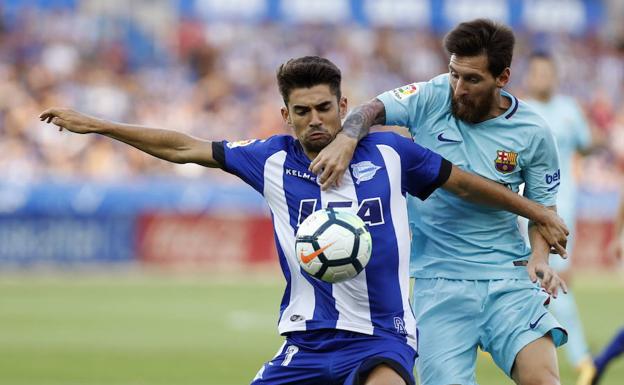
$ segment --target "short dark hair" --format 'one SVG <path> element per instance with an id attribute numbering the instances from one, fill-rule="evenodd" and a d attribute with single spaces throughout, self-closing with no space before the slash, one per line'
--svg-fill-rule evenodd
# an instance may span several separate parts
<path id="1" fill-rule="evenodd" d="M 328 59 L 316 56 L 307 56 L 289 60 L 280 66 L 277 71 L 277 79 L 280 93 L 286 105 L 288 104 L 290 94 L 293 89 L 298 88 L 310 88 L 318 85 L 327 84 L 332 92 L 339 100 L 341 96 L 340 86 L 341 82 L 341 72 L 339 68 Z"/>
<path id="2" fill-rule="evenodd" d="M 446 50 L 450 55 L 454 54 L 458 56 L 477 56 L 483 54 L 487 55 L 489 72 L 495 77 L 499 76 L 504 69 L 511 66 L 512 59 L 515 40 L 514 34 L 510 28 L 500 23 L 487 19 L 477 19 L 475 20 L 461 23 L 447 34 L 444 39 L 444 46 Z"/>

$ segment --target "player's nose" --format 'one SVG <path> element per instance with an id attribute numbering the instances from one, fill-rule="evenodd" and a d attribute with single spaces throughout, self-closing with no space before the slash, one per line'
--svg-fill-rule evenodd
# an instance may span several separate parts
<path id="1" fill-rule="evenodd" d="M 455 97 L 459 97 L 463 96 L 467 94 L 467 90 L 465 86 L 465 82 L 460 78 L 456 83 L 454 90 L 454 95 Z"/>
<path id="2" fill-rule="evenodd" d="M 318 126 L 322 125 L 322 121 L 321 121 L 319 113 L 313 110 L 311 115 L 310 126 Z"/>

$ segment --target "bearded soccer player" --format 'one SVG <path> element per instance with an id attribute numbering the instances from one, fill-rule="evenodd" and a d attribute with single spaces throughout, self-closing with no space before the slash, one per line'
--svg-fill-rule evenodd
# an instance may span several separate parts
<path id="1" fill-rule="evenodd" d="M 281 303 L 278 330 L 286 339 L 276 356 L 261 368 L 251 384 L 377 384 L 392 385 L 415 384 L 412 372 L 418 344 L 415 321 L 409 305 L 409 235 L 406 204 L 407 192 L 423 200 L 439 187 L 472 201 L 510 210 L 537 221 L 546 240 L 554 245 L 565 241 L 566 227 L 555 213 L 496 184 L 461 170 L 439 155 L 393 133 L 381 133 L 370 135 L 359 143 L 348 171 L 343 173 L 340 188 L 321 190 L 315 175 L 308 172 L 312 159 L 335 138 L 347 109 L 347 100 L 340 93 L 341 72 L 332 62 L 318 57 L 304 57 L 291 60 L 280 66 L 277 75 L 278 85 L 285 104 L 281 111 L 283 118 L 294 131 L 296 137 L 281 135 L 262 140 L 235 142 L 202 140 L 174 131 L 115 123 L 90 117 L 71 110 L 53 108 L 41 113 L 41 119 L 76 133 L 98 133 L 126 143 L 159 158 L 178 163 L 195 163 L 209 167 L 219 167 L 238 176 L 264 196 L 271 210 L 279 259 L 286 281 L 286 287 Z M 336 207 L 356 213 L 367 223 L 372 237 L 372 256 L 364 271 L 350 280 L 335 285 L 320 281 L 302 272 L 295 251 L 295 233 L 300 223 L 313 211 L 327 207 Z M 362 165 L 370 172 L 365 179 L 360 180 L 354 176 Z M 553 290 L 562 283 L 553 278 Z M 550 275 L 548 266 L 543 265 L 542 272 Z"/>
<path id="2" fill-rule="evenodd" d="M 538 278 L 533 265 L 548 263 L 549 247 L 530 225 L 529 232 L 531 248 L 526 245 L 520 232 L 515 215 L 466 202 L 443 190 L 437 190 L 425 202 L 409 199 L 412 246 L 411 275 L 415 277 L 413 307 L 421 336 L 417 368 L 422 385 L 475 384 L 476 355 L 478 346 L 491 354 L 496 364 L 518 384 L 560 384 L 556 348 L 567 341 L 566 332 L 546 308 L 551 298 L 535 283 Z M 504 90 L 511 77 L 511 64 L 515 38 L 509 27 L 484 19 L 459 24 L 446 35 L 444 45 L 450 57 L 448 71 L 426 82 L 413 83 L 384 93 L 353 111 L 343 124 L 343 131 L 312 163 L 311 170 L 318 173 L 324 189 L 335 184 L 340 173 L 346 168 L 357 141 L 365 136 L 372 125 L 382 124 L 408 127 L 415 142 L 440 154 L 462 169 L 492 180 L 514 192 L 524 183 L 526 197 L 556 210 L 556 193 L 561 179 L 555 140 L 546 122 L 530 106 Z M 541 284 L 548 287 L 551 277 L 541 278 Z"/>

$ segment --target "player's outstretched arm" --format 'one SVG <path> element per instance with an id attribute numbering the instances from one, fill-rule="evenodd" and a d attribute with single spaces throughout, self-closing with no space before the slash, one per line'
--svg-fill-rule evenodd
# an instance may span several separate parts
<path id="1" fill-rule="evenodd" d="M 130 145 L 153 156 L 175 163 L 196 163 L 208 167 L 217 167 L 221 166 L 214 160 L 212 153 L 212 142 L 198 139 L 177 131 L 117 123 L 92 117 L 70 109 L 60 108 L 50 108 L 40 114 L 40 120 L 57 125 L 60 130 L 65 129 L 72 132 L 82 134 L 95 133 L 107 136 Z"/>
<path id="2" fill-rule="evenodd" d="M 323 190 L 327 190 L 330 186 L 335 185 L 337 186 L 340 179 L 349 165 L 358 142 L 362 138 L 367 135 L 371 126 L 385 123 L 385 106 L 379 99 L 374 99 L 366 103 L 355 108 L 346 118 L 342 126 L 342 130 L 330 144 L 321 151 L 311 163 L 309 170 L 316 174 Z"/>
<path id="3" fill-rule="evenodd" d="M 490 206 L 512 212 L 533 221 L 537 229 L 551 247 L 565 259 L 567 255 L 565 248 L 569 232 L 565 224 L 556 212 L 517 194 L 499 184 L 477 175 L 466 172 L 453 165 L 449 178 L 441 187 L 464 199 L 477 203 Z"/>

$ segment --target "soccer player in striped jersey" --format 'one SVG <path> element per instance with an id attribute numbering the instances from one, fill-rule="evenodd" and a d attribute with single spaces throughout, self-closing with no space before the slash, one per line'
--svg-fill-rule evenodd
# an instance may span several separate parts
<path id="1" fill-rule="evenodd" d="M 281 304 L 278 330 L 286 339 L 276 356 L 261 368 L 251 384 L 414 384 L 412 370 L 417 351 L 417 330 L 409 302 L 409 232 L 406 207 L 406 193 L 425 199 L 435 190 L 440 187 L 465 199 L 513 211 L 537 221 L 547 240 L 553 244 L 564 242 L 567 228 L 555 213 L 510 191 L 504 187 L 461 170 L 439 155 L 393 133 L 380 133 L 369 136 L 359 143 L 348 171 L 342 174 L 340 188 L 321 190 L 316 176 L 308 171 L 312 158 L 335 138 L 347 109 L 347 100 L 340 93 L 341 72 L 332 62 L 318 57 L 305 57 L 291 60 L 280 66 L 277 76 L 280 91 L 285 103 L 281 111 L 284 119 L 293 129 L 296 138 L 282 134 L 267 139 L 235 142 L 202 140 L 174 131 L 114 123 L 86 116 L 71 110 L 53 108 L 42 112 L 41 119 L 77 133 L 98 133 L 126 143 L 157 157 L 176 163 L 195 163 L 209 167 L 218 167 L 239 177 L 265 197 L 272 214 L 279 260 L 287 284 Z M 336 207 L 356 213 L 368 224 L 373 244 L 372 256 L 365 270 L 352 280 L 336 284 L 322 282 L 302 272 L 295 254 L 294 236 L 299 224 L 313 211 L 323 207 Z M 552 289 L 561 284 L 555 276 Z"/>
<path id="2" fill-rule="evenodd" d="M 415 277 L 413 307 L 421 334 L 417 367 L 422 385 L 475 384 L 476 355 L 478 347 L 490 353 L 496 364 L 519 385 L 559 385 L 559 374 L 556 349 L 568 339 L 565 331 L 545 307 L 551 298 L 536 284 L 535 263 L 548 264 L 549 248 L 538 235 L 533 226 L 529 227 L 530 248 L 525 244 L 514 214 L 465 202 L 443 190 L 437 190 L 425 201 L 409 199 L 412 248 L 411 275 Z M 528 105 L 503 89 L 509 82 L 515 37 L 508 27 L 483 18 L 459 24 L 445 36 L 444 44 L 449 56 L 448 72 L 425 82 L 414 83 L 383 93 L 366 104 L 356 107 L 343 124 L 343 132 L 319 154 L 312 164 L 311 171 L 320 173 L 319 179 L 323 187 L 331 186 L 346 167 L 359 138 L 363 138 L 374 123 L 408 127 L 415 142 L 441 154 L 459 167 L 497 182 L 515 193 L 524 182 L 524 195 L 556 211 L 556 195 L 560 180 L 556 143 L 547 123 Z M 549 277 L 540 282 L 548 286 Z"/>

